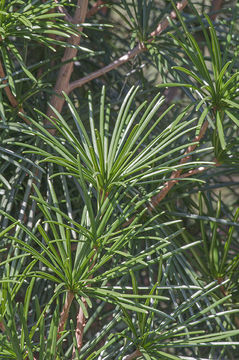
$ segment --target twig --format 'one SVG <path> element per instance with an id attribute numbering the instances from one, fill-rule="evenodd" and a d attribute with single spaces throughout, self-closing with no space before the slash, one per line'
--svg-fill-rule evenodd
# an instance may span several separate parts
<path id="1" fill-rule="evenodd" d="M 142 52 L 147 50 L 146 46 L 142 43 L 139 43 L 136 47 L 110 64 L 84 77 L 78 80 L 71 82 L 67 90 L 68 94 L 76 88 L 80 87 L 86 83 L 90 82 L 90 81 L 103 75 L 127 62 Z M 150 39 L 146 42 L 150 43 L 168 27 L 169 23 L 169 19 L 164 19 L 158 26 L 150 35 Z M 185 8 L 188 3 L 188 0 L 184 0 L 177 4 L 177 8 L 180 12 Z M 170 19 L 176 18 L 176 12 L 172 11 L 170 15 L 169 14 Z"/>
<path id="2" fill-rule="evenodd" d="M 86 319 L 81 305 L 78 313 L 77 316 L 77 321 L 75 334 L 76 338 L 77 345 L 77 349 L 74 348 L 76 347 L 73 347 L 72 358 L 73 360 L 75 358 L 75 354 L 77 350 L 79 352 L 82 346 L 83 342 L 83 335 L 86 322 Z M 90 261 L 91 263 L 90 268 L 89 266 L 89 271 L 91 271 L 95 264 L 94 255 L 93 255 Z M 81 297 L 81 301 L 82 301 L 86 309 L 87 309 L 87 303 L 84 297 Z M 88 284 L 85 286 L 88 287 L 92 285 Z M 95 248 L 95 253 L 97 250 L 97 248 Z M 89 277 L 91 278 L 94 276 L 92 275 Z"/>
<path id="3" fill-rule="evenodd" d="M 75 334 L 76 336 L 77 345 L 77 349 L 73 348 L 72 359 L 76 358 L 75 357 L 75 352 L 77 351 L 79 352 L 82 346 L 83 342 L 83 334 L 86 323 L 86 319 L 84 314 L 83 311 L 82 306 L 81 306 L 77 315 L 77 321 Z M 86 308 L 87 308 L 87 304 L 85 298 L 81 297 L 81 300 Z"/>
<path id="4" fill-rule="evenodd" d="M 158 205 L 161 200 L 166 196 L 169 191 L 179 180 L 174 180 L 177 178 L 183 178 L 191 176 L 197 174 L 206 170 L 208 168 L 204 167 L 200 167 L 200 168 L 192 170 L 191 169 L 188 173 L 182 174 L 181 175 L 182 169 L 173 172 L 170 178 L 166 183 L 163 189 L 156 195 L 152 198 L 150 206 L 153 208 Z M 205 121 L 202 127 L 201 128 L 199 135 L 192 141 L 194 142 L 199 142 L 203 137 L 208 127 L 208 121 Z M 197 144 L 196 144 L 189 146 L 186 152 L 185 153 L 185 157 L 183 158 L 182 159 L 180 163 L 182 164 L 186 163 L 189 159 L 188 153 L 189 154 L 190 153 L 196 148 Z M 219 9 L 222 3 L 222 0 L 214 0 L 213 5 L 213 11 L 215 11 Z M 216 162 L 215 166 L 221 165 Z M 217 14 L 215 14 L 214 19 L 216 18 Z"/>
<path id="5" fill-rule="evenodd" d="M 57 81 L 54 89 L 55 93 L 51 98 L 50 103 L 57 111 L 61 112 L 65 100 L 61 95 L 63 91 L 68 92 L 69 83 L 70 79 L 73 69 L 73 61 L 70 61 L 62 66 L 57 77 Z M 76 48 L 66 48 L 62 61 L 63 62 L 73 59 L 76 55 L 78 50 L 77 47 L 79 45 L 81 38 L 81 32 L 77 35 L 72 35 L 68 41 L 69 44 L 76 46 Z M 84 22 L 86 16 L 88 5 L 88 0 L 78 0 L 77 6 L 72 22 L 75 24 L 80 24 Z M 56 116 L 49 106 L 47 112 L 47 116 Z M 80 27 L 78 31 L 82 32 L 82 27 Z"/>
<path id="6" fill-rule="evenodd" d="M 180 175 L 180 179 L 183 178 L 191 177 L 192 176 L 203 172 L 207 170 L 209 168 L 207 167 L 202 167 L 204 166 L 200 167 L 196 169 L 191 170 L 186 173 Z"/>
<path id="7" fill-rule="evenodd" d="M 184 169 L 180 169 L 175 171 L 174 171 L 170 177 L 170 180 L 168 180 L 161 191 L 151 199 L 151 201 L 150 205 L 151 209 L 154 209 L 159 203 L 165 197 L 169 191 L 179 180 L 175 178 L 179 178 L 183 170 Z M 193 144 L 195 145 L 190 145 L 186 151 L 183 158 L 181 159 L 180 164 L 185 164 L 190 158 L 189 153 L 190 153 L 196 148 L 197 144 Z M 196 138 L 192 141 L 198 143 L 203 137 L 208 127 L 208 121 L 205 121 L 202 127 L 201 128 L 199 135 L 195 137 Z"/>
<path id="8" fill-rule="evenodd" d="M 150 38 L 148 41 L 148 42 L 152 42 L 156 36 L 160 35 L 168 26 L 170 22 L 169 22 L 168 18 L 166 18 L 160 23 L 159 24 L 157 28 L 150 34 Z M 188 4 L 188 0 L 182 0 L 179 4 L 178 2 L 176 6 L 178 10 L 178 11 L 182 11 L 187 5 Z M 176 12 L 174 10 L 170 13 L 169 17 L 171 20 L 176 18 L 177 16 Z"/>
<path id="9" fill-rule="evenodd" d="M 184 178 L 192 176 L 198 174 L 207 170 L 208 170 L 208 167 L 200 166 L 202 167 L 200 167 L 196 169 L 191 170 L 186 173 L 180 175 L 180 178 Z M 213 166 L 217 167 L 221 166 L 221 163 L 215 158 L 214 157 L 214 162 Z"/>
<path id="10" fill-rule="evenodd" d="M 134 49 L 130 51 L 126 54 L 122 56 L 121 57 L 110 64 L 86 76 L 78 80 L 74 81 L 70 83 L 68 89 L 68 93 L 72 92 L 75 88 L 78 88 L 96 78 L 100 77 L 105 74 L 127 62 L 131 59 L 138 55 L 141 52 L 146 50 L 145 46 L 142 44 L 138 44 Z"/>
<path id="11" fill-rule="evenodd" d="M 164 187 L 160 190 L 158 194 L 153 197 L 152 198 L 149 205 L 147 207 L 149 213 L 152 213 L 152 209 L 153 211 L 157 205 L 161 202 L 175 184 L 179 182 L 180 178 L 185 178 L 196 174 L 204 171 L 208 168 L 206 167 L 200 167 L 197 169 L 191 170 L 184 174 L 181 174 L 183 170 L 184 169 L 181 169 L 174 171 L 170 177 L 170 179 L 165 183 Z M 191 153 L 196 147 L 198 143 L 203 137 L 208 127 L 208 121 L 205 121 L 200 131 L 198 136 L 196 136 L 192 142 L 197 144 L 191 145 L 189 146 L 180 162 L 180 164 L 184 164 L 189 161 L 190 157 L 189 153 Z M 123 227 L 129 226 L 135 218 L 133 215 L 130 219 L 123 224 Z M 215 163 L 215 167 L 221 165 L 219 164 L 216 159 Z"/>
<path id="12" fill-rule="evenodd" d="M 57 334 L 57 338 L 59 339 L 61 335 L 61 333 L 64 329 L 64 327 L 68 317 L 71 304 L 74 298 L 74 293 L 68 290 L 65 302 L 61 313 L 60 320 L 58 327 Z"/>

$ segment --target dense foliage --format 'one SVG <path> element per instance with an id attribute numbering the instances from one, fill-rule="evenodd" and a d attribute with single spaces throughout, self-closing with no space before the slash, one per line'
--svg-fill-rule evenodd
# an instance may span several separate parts
<path id="1" fill-rule="evenodd" d="M 54 360 L 73 359 L 89 360 L 172 359 L 237 359 L 239 342 L 239 202 L 238 198 L 239 100 L 238 94 L 239 6 L 237 1 L 184 0 L 180 2 L 156 0 L 89 1 L 85 0 L 0 0 L 0 225 L 0 359 Z"/>

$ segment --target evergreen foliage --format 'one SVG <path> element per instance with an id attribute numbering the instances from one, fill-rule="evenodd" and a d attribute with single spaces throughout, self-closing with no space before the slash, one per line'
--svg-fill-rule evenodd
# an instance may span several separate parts
<path id="1" fill-rule="evenodd" d="M 61 360 L 67 359 L 98 360 L 181 360 L 230 360 L 239 358 L 239 202 L 238 183 L 239 115 L 238 29 L 239 5 L 237 1 L 184 0 L 180 2 L 156 0 L 91 1 L 83 0 L 0 0 L 0 274 L 0 359 Z"/>

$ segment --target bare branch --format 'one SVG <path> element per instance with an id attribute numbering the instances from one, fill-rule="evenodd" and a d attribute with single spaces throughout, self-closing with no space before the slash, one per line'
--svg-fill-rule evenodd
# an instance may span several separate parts
<path id="1" fill-rule="evenodd" d="M 172 187 L 179 181 L 178 179 L 181 175 L 183 169 L 180 169 L 173 172 L 170 178 L 166 183 L 161 191 L 151 199 L 151 203 L 150 206 L 152 209 L 160 203 L 167 194 Z M 190 158 L 189 152 L 190 153 L 196 148 L 197 144 L 203 137 L 208 127 L 208 121 L 205 121 L 202 127 L 198 136 L 196 136 L 192 142 L 193 142 L 197 143 L 189 146 L 179 164 L 183 164 L 187 163 Z"/>
<path id="2" fill-rule="evenodd" d="M 10 88 L 7 84 L 4 88 L 4 90 L 7 96 L 9 101 L 14 108 L 18 107 L 18 103 L 15 97 L 12 93 Z M 1 78 L 5 78 L 5 75 L 2 65 L 1 61 L 0 64 L 0 76 Z M 2 80 L 3 85 L 8 83 L 7 80 Z"/>
<path id="3" fill-rule="evenodd" d="M 77 321 L 75 334 L 76 336 L 77 345 L 77 349 L 73 348 L 72 359 L 76 358 L 75 357 L 75 352 L 77 351 L 79 352 L 82 346 L 83 340 L 83 336 L 84 328 L 86 324 L 86 319 L 81 306 L 77 315 Z M 86 308 L 87 308 L 87 304 L 85 298 L 82 297 L 81 300 Z"/>
<path id="4" fill-rule="evenodd" d="M 150 205 L 147 206 L 148 211 L 151 215 L 152 212 L 155 208 L 165 197 L 174 185 L 180 181 L 180 178 L 185 178 L 199 173 L 204 171 L 208 168 L 206 167 L 200 167 L 200 168 L 188 171 L 187 173 L 183 174 L 181 174 L 183 170 L 184 169 L 181 169 L 174 171 L 170 177 L 170 179 L 165 183 L 164 187 L 160 190 L 158 194 L 153 197 L 150 202 Z M 208 121 L 205 121 L 200 131 L 198 136 L 196 136 L 192 142 L 197 144 L 191 145 L 189 146 L 185 152 L 184 157 L 181 159 L 180 164 L 184 164 L 188 162 L 190 158 L 190 154 L 196 147 L 200 141 L 204 136 L 208 127 Z M 132 216 L 128 221 L 123 224 L 123 227 L 129 226 L 135 218 L 135 216 Z M 215 166 L 219 166 L 220 165 L 216 159 L 215 162 Z"/>
<path id="5" fill-rule="evenodd" d="M 84 77 L 69 84 L 68 93 L 72 91 L 76 88 L 80 87 L 86 83 L 90 82 L 94 79 L 99 77 L 120 66 L 136 56 L 141 52 L 145 50 L 144 44 L 140 44 L 135 47 L 135 48 L 119 58 L 112 63 L 88 75 Z"/>
<path id="6" fill-rule="evenodd" d="M 207 168 L 209 167 L 203 166 L 200 167 L 196 169 L 191 170 L 186 173 L 180 175 L 180 178 L 184 178 L 192 176 L 203 172 L 209 169 Z M 215 157 L 213 166 L 217 167 L 222 165 L 221 164 Z"/>
<path id="7" fill-rule="evenodd" d="M 64 329 L 65 324 L 68 318 L 70 307 L 72 302 L 74 298 L 74 293 L 68 290 L 66 298 L 61 314 L 60 321 L 58 327 L 57 334 L 57 338 L 60 338 L 61 334 L 61 333 Z"/>
<path id="8" fill-rule="evenodd" d="M 3 323 L 4 322 L 0 322 L 0 330 L 3 332 L 5 332 L 5 327 Z"/>
<path id="9" fill-rule="evenodd" d="M 213 0 L 211 10 L 210 12 L 213 14 L 210 16 L 213 21 L 215 21 L 217 16 L 218 16 L 218 12 L 221 8 L 222 6 L 223 0 Z"/>
<path id="10" fill-rule="evenodd" d="M 183 178 L 191 176 L 206 170 L 208 168 L 204 167 L 200 167 L 200 168 L 192 170 L 187 173 L 181 175 L 182 169 L 173 172 L 171 176 L 169 181 L 167 181 L 164 187 L 157 195 L 152 198 L 151 203 L 151 207 L 153 208 L 158 205 L 160 201 L 164 198 L 172 187 L 179 181 L 178 178 Z M 199 135 L 192 141 L 194 142 L 199 142 L 203 137 L 208 127 L 208 121 L 205 121 L 202 127 L 201 128 Z M 180 163 L 182 164 L 186 163 L 189 159 L 191 157 L 187 154 L 191 153 L 196 147 L 198 145 L 196 144 L 189 146 L 185 153 L 185 157 L 183 158 L 182 159 Z M 213 4 L 213 9 L 214 11 L 219 9 L 222 3 L 222 0 L 215 0 Z M 219 165 L 216 161 L 215 166 Z"/>
<path id="11" fill-rule="evenodd" d="M 61 112 L 64 103 L 64 99 L 61 95 L 63 91 L 68 92 L 69 83 L 70 79 L 73 69 L 73 63 L 72 61 L 63 65 L 60 70 L 58 75 L 56 84 L 54 90 L 56 94 L 53 95 L 50 101 L 51 105 L 57 110 Z M 78 0 L 77 6 L 72 22 L 75 24 L 80 24 L 84 22 L 86 16 L 88 5 L 88 0 Z M 70 48 L 65 48 L 65 52 L 61 62 L 64 62 L 72 59 L 76 56 L 78 49 L 76 48 Z M 71 36 L 68 43 L 77 47 L 79 45 L 81 38 L 81 33 Z M 47 112 L 47 116 L 54 116 L 52 109 L 48 106 Z M 78 31 L 82 32 L 82 27 L 80 27 Z"/>
<path id="12" fill-rule="evenodd" d="M 152 42 L 156 36 L 160 35 L 168 26 L 169 25 L 169 21 L 167 18 L 163 20 L 158 26 L 150 35 L 151 38 L 147 41 L 149 42 Z M 178 11 L 182 11 L 187 5 L 188 4 L 188 0 L 183 0 L 182 2 L 178 3 L 177 3 L 176 7 L 177 6 Z M 172 11 L 169 17 L 171 20 L 176 18 L 177 16 L 176 12 L 174 11 Z"/>
<path id="13" fill-rule="evenodd" d="M 74 348 L 76 347 L 73 347 L 72 358 L 73 360 L 75 358 L 75 354 L 77 350 L 79 352 L 82 346 L 83 342 L 83 335 L 86 322 L 86 319 L 81 305 L 78 313 L 77 316 L 77 321 L 75 334 L 76 338 L 77 345 L 77 349 Z M 90 261 L 91 264 L 89 268 L 89 271 L 91 271 L 95 264 L 94 255 L 93 255 Z M 88 305 L 84 297 L 81 297 L 81 300 L 87 310 Z M 89 284 L 85 285 L 87 286 L 87 287 L 92 285 Z M 95 248 L 95 253 L 97 250 L 97 248 Z M 92 278 L 92 275 L 89 277 Z"/>
<path id="14" fill-rule="evenodd" d="M 190 177 L 197 174 L 201 173 L 207 170 L 208 168 L 209 167 L 202 166 L 196 169 L 191 170 L 186 173 L 180 175 L 180 178 L 185 178 Z"/>
<path id="15" fill-rule="evenodd" d="M 72 92 L 76 88 L 80 87 L 86 83 L 90 82 L 90 81 L 103 75 L 127 62 L 142 52 L 148 50 L 143 43 L 139 43 L 135 48 L 119 58 L 112 63 L 86 76 L 69 84 L 68 93 Z M 164 19 L 150 35 L 148 42 L 151 42 L 167 28 L 169 24 L 169 19 Z M 184 0 L 176 5 L 179 11 L 182 11 L 188 3 L 188 0 Z M 176 18 L 176 12 L 173 10 L 169 16 L 172 19 Z"/>
<path id="16" fill-rule="evenodd" d="M 104 6 L 105 2 L 106 1 L 98 0 L 87 13 L 86 16 L 88 18 L 96 14 L 102 6 L 103 4 Z"/>

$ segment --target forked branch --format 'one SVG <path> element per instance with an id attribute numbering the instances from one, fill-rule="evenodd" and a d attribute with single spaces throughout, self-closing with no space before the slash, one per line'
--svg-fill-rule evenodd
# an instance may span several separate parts
<path id="1" fill-rule="evenodd" d="M 136 47 L 110 64 L 84 77 L 78 80 L 71 82 L 66 92 L 69 93 L 75 89 L 93 80 L 94 79 L 99 77 L 117 68 L 142 52 L 147 50 L 147 47 L 143 43 L 139 43 Z M 149 43 L 151 42 L 167 28 L 169 24 L 168 18 L 164 19 L 150 35 L 148 42 Z M 182 11 L 186 6 L 188 4 L 188 0 L 184 0 L 177 4 L 178 11 Z M 175 19 L 177 15 L 173 10 L 169 16 L 170 19 Z"/>

